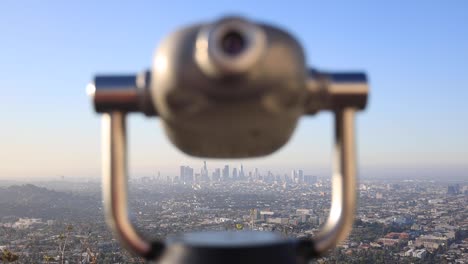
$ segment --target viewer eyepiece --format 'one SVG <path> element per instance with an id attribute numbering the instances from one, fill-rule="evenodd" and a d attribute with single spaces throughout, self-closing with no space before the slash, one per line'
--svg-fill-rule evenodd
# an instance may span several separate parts
<path id="1" fill-rule="evenodd" d="M 229 56 L 234 56 L 232 57 L 239 55 L 246 49 L 248 44 L 245 38 L 242 33 L 237 30 L 231 30 L 227 32 L 222 37 L 222 38 L 220 42 L 221 48 L 224 53 Z"/>
<path id="2" fill-rule="evenodd" d="M 228 17 L 206 25 L 200 28 L 196 43 L 195 59 L 198 65 L 206 75 L 217 78 L 222 77 L 242 74 L 248 72 L 261 59 L 266 47 L 266 38 L 264 30 L 261 26 L 244 19 L 236 17 Z"/>

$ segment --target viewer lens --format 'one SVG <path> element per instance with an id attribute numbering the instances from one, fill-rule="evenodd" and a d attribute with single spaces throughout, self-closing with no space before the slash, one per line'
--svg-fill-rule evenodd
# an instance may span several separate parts
<path id="1" fill-rule="evenodd" d="M 226 54 L 230 56 L 236 56 L 243 52 L 246 46 L 246 42 L 244 36 L 240 33 L 237 31 L 229 31 L 222 37 L 221 41 L 221 45 L 222 51 Z"/>

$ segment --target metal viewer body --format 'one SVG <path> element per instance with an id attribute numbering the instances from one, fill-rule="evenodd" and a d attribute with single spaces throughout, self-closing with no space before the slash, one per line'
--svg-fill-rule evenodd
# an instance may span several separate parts
<path id="1" fill-rule="evenodd" d="M 288 32 L 272 26 L 253 22 L 237 17 L 227 17 L 211 23 L 199 24 L 180 29 L 167 37 L 157 49 L 151 70 L 136 75 L 120 76 L 98 76 L 87 88 L 96 111 L 103 114 L 103 154 L 104 198 L 108 223 L 123 245 L 131 251 L 148 259 L 158 259 L 162 263 L 256 263 L 271 257 L 270 263 L 301 263 L 312 257 L 323 254 L 348 235 L 354 218 L 355 202 L 355 164 L 354 113 L 366 107 L 368 92 L 367 76 L 363 73 L 333 73 L 307 68 L 302 47 Z M 244 158 L 268 155 L 277 150 L 288 141 L 300 117 L 304 115 L 312 115 L 320 111 L 332 111 L 335 115 L 335 146 L 332 201 L 330 215 L 324 227 L 314 239 L 305 241 L 292 239 L 286 240 L 267 233 L 258 234 L 254 232 L 217 232 L 181 235 L 164 241 L 150 242 L 135 231 L 127 217 L 127 160 L 125 115 L 131 112 L 141 112 L 148 116 L 158 116 L 163 122 L 165 131 L 172 143 L 184 152 L 193 156 L 217 158 Z"/>

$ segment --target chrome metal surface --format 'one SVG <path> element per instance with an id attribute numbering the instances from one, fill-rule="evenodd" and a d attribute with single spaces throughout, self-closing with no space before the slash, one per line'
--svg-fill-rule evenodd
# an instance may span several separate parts
<path id="1" fill-rule="evenodd" d="M 369 88 L 368 82 L 365 73 L 359 72 L 334 73 L 328 72 L 321 72 L 314 70 L 309 70 L 309 78 L 307 82 L 308 96 L 308 100 L 305 107 L 308 114 L 314 114 L 319 111 L 326 110 L 334 110 L 349 107 L 354 108 L 358 110 L 362 110 L 366 108 L 368 98 Z"/>
<path id="2" fill-rule="evenodd" d="M 329 109 L 339 109 L 347 107 L 352 107 L 357 109 L 362 110 L 366 107 L 368 94 L 368 84 L 366 76 L 364 73 L 326 73 L 325 75 L 326 85 L 329 96 Z"/>
<path id="3" fill-rule="evenodd" d="M 127 112 L 143 112 L 148 116 L 152 116 L 156 115 L 156 111 L 151 99 L 149 88 L 150 78 L 151 77 L 150 73 L 145 71 L 137 75 L 100 75 L 96 76 L 93 82 L 89 84 L 86 88 L 88 94 L 92 99 L 94 106 L 96 112 L 101 113 L 116 110 Z"/>
<path id="4" fill-rule="evenodd" d="M 103 196 L 107 223 L 112 229 L 114 234 L 125 247 L 132 252 L 142 256 L 150 254 L 151 248 L 151 243 L 147 241 L 141 236 L 137 232 L 130 221 L 127 206 L 127 161 L 126 136 L 125 113 L 117 111 L 103 114 L 102 121 L 102 158 L 103 180 Z"/>
<path id="5" fill-rule="evenodd" d="M 96 76 L 93 83 L 89 84 L 87 88 L 88 92 L 93 99 L 95 110 L 98 112 L 104 112 L 117 109 L 128 112 L 139 110 L 138 103 L 138 92 L 136 84 L 136 75 L 130 75 L 104 76 Z"/>
<path id="6" fill-rule="evenodd" d="M 353 224 L 356 202 L 356 172 L 354 139 L 354 118 L 355 110 L 351 108 L 346 108 L 335 111 L 335 134 L 334 157 L 334 170 L 332 178 L 332 197 L 330 213 L 327 221 L 318 235 L 313 239 L 315 251 L 323 254 L 328 250 L 334 247 L 340 242 L 348 236 Z"/>
<path id="7" fill-rule="evenodd" d="M 335 117 L 334 172 L 332 178 L 332 200 L 330 214 L 325 226 L 313 240 L 300 243 L 302 256 L 309 257 L 313 254 L 322 254 L 336 245 L 348 235 L 353 223 L 356 200 L 356 171 L 354 141 L 354 112 L 365 109 L 369 91 L 366 75 L 362 73 L 332 73 L 306 69 L 303 49 L 292 36 L 281 29 L 236 18 L 226 18 L 211 24 L 199 24 L 184 28 L 168 36 L 157 50 L 151 70 L 138 75 L 118 76 L 98 76 L 87 88 L 97 112 L 103 113 L 103 156 L 104 200 L 107 221 L 124 247 L 137 254 L 152 259 L 162 251 L 162 243 L 149 242 L 135 230 L 129 220 L 127 206 L 127 175 L 125 114 L 129 112 L 142 112 L 149 116 L 159 116 L 171 141 L 184 152 L 196 156 L 223 158 L 232 158 L 262 156 L 274 152 L 288 141 L 296 126 L 298 118 L 305 114 L 314 114 L 320 111 L 334 111 Z M 223 38 L 230 34 L 234 42 L 222 47 Z M 302 252 L 304 245 L 312 254 Z M 200 252 L 190 252 L 196 255 Z"/>

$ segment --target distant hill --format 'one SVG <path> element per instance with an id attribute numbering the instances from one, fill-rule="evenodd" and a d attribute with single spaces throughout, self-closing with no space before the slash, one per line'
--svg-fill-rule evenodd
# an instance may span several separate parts
<path id="1" fill-rule="evenodd" d="M 56 219 L 79 218 L 85 215 L 96 215 L 103 216 L 100 210 L 101 204 L 101 197 L 96 195 L 85 196 L 64 192 L 60 192 L 29 184 L 24 185 L 15 185 L 7 187 L 0 187 L 0 218 L 5 216 L 26 217 L 33 217 L 47 219 Z"/>

